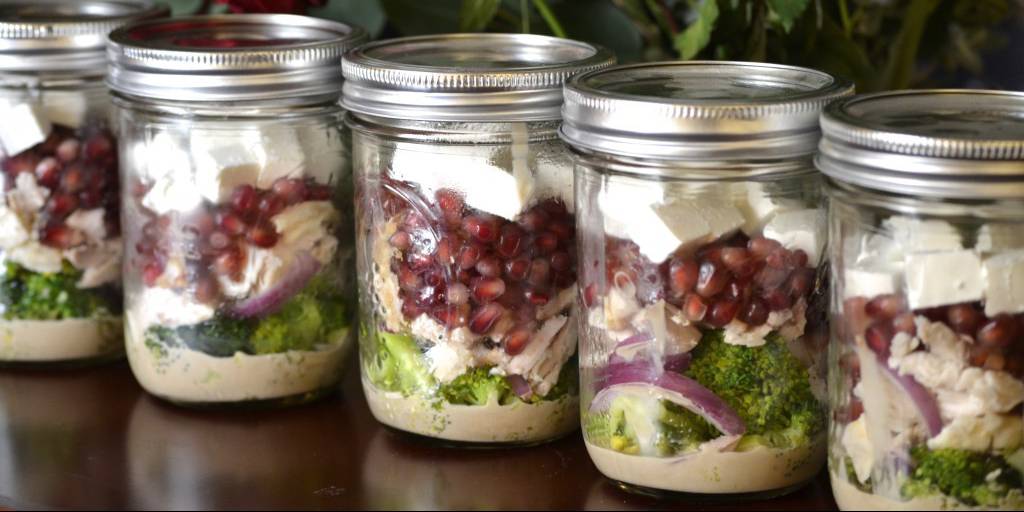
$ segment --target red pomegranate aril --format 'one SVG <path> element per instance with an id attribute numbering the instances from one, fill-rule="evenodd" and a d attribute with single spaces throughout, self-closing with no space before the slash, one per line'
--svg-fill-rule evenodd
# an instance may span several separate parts
<path id="1" fill-rule="evenodd" d="M 1005 314 L 1000 314 L 983 325 L 977 332 L 977 340 L 980 345 L 995 348 L 1004 348 L 1010 345 L 1017 336 L 1017 323 L 1012 316 Z"/>
<path id="2" fill-rule="evenodd" d="M 392 234 L 389 240 L 389 244 L 396 249 L 403 251 L 408 249 L 411 245 L 411 237 L 407 232 L 399 230 Z"/>
<path id="3" fill-rule="evenodd" d="M 771 311 L 781 311 L 792 307 L 793 301 L 790 294 L 780 288 L 775 288 L 766 293 L 763 297 Z"/>
<path id="4" fill-rule="evenodd" d="M 669 268 L 669 284 L 672 291 L 678 294 L 684 294 L 692 291 L 698 280 L 701 266 L 695 260 L 689 259 L 673 259 Z"/>
<path id="5" fill-rule="evenodd" d="M 86 141 L 84 151 L 84 156 L 91 161 L 97 161 L 106 157 L 112 153 L 113 147 L 113 141 L 104 134 L 100 133 L 92 137 Z"/>
<path id="6" fill-rule="evenodd" d="M 502 343 L 506 353 L 511 356 L 514 356 L 520 354 L 528 344 L 532 336 L 532 331 L 528 328 L 518 327 L 506 335 Z"/>
<path id="7" fill-rule="evenodd" d="M 415 252 L 408 252 L 405 259 L 409 266 L 416 272 L 420 272 L 432 266 L 434 262 L 432 255 Z"/>
<path id="8" fill-rule="evenodd" d="M 707 303 L 698 295 L 694 293 L 690 293 L 684 298 L 683 307 L 684 314 L 689 321 L 694 322 L 698 322 L 703 321 L 707 313 L 708 309 Z"/>
<path id="9" fill-rule="evenodd" d="M 536 208 L 523 213 L 519 218 L 518 221 L 521 227 L 526 231 L 532 233 L 536 233 L 545 229 L 548 223 L 549 217 L 547 213 Z"/>
<path id="10" fill-rule="evenodd" d="M 525 297 L 529 303 L 535 306 L 545 306 L 550 300 L 550 294 L 544 291 L 531 289 L 524 292 Z"/>
<path id="11" fill-rule="evenodd" d="M 477 245 L 464 245 L 459 254 L 457 262 L 460 269 L 465 269 L 474 268 L 481 257 L 482 251 Z"/>
<path id="12" fill-rule="evenodd" d="M 69 194 L 57 193 L 48 202 L 47 209 L 52 216 L 62 217 L 68 214 L 77 208 L 79 204 L 78 197 Z"/>
<path id="13" fill-rule="evenodd" d="M 896 316 L 893 320 L 893 326 L 896 332 L 902 332 L 911 336 L 916 336 L 917 329 L 914 314 L 911 312 L 907 312 Z"/>
<path id="14" fill-rule="evenodd" d="M 414 291 L 421 287 L 423 283 L 422 278 L 408 267 L 403 265 L 398 268 L 398 280 L 400 288 L 407 291 Z"/>
<path id="15" fill-rule="evenodd" d="M 469 323 L 469 328 L 473 333 L 480 334 L 486 334 L 494 325 L 500 317 L 504 314 L 505 310 L 500 304 L 494 303 L 488 303 L 476 309 L 471 316 Z"/>
<path id="16" fill-rule="evenodd" d="M 558 241 L 567 241 L 573 238 L 575 229 L 571 223 L 566 221 L 558 221 L 550 224 L 547 228 L 548 231 L 555 236 Z"/>
<path id="17" fill-rule="evenodd" d="M 497 247 L 498 252 L 503 258 L 508 259 L 516 257 L 521 252 L 523 244 L 524 234 L 521 228 L 513 224 L 507 224 L 502 228 L 500 238 Z"/>
<path id="18" fill-rule="evenodd" d="M 285 204 L 280 198 L 274 195 L 268 194 L 260 198 L 257 208 L 260 215 L 266 218 L 272 217 L 284 210 Z"/>
<path id="19" fill-rule="evenodd" d="M 750 260 L 750 255 L 749 251 L 741 247 L 727 247 L 722 248 L 720 253 L 722 262 L 729 270 L 733 272 L 737 269 L 744 266 Z"/>
<path id="20" fill-rule="evenodd" d="M 739 314 L 740 320 L 750 326 L 756 327 L 765 324 L 769 318 L 770 311 L 766 303 L 762 300 L 757 298 L 753 298 L 743 306 Z"/>
<path id="21" fill-rule="evenodd" d="M 789 265 L 794 268 L 798 268 L 798 269 L 807 267 L 809 261 L 809 257 L 806 252 L 801 249 L 797 249 L 789 253 L 788 261 Z"/>
<path id="22" fill-rule="evenodd" d="M 249 216 L 257 211 L 259 200 L 259 194 L 253 186 L 249 185 L 242 185 L 235 188 L 232 193 L 230 200 L 231 205 L 234 211 L 240 215 L 245 216 Z"/>
<path id="23" fill-rule="evenodd" d="M 957 333 L 973 336 L 978 330 L 985 318 L 981 311 L 969 304 L 959 304 L 951 306 L 946 309 L 946 323 Z"/>
<path id="24" fill-rule="evenodd" d="M 544 232 L 537 235 L 534 241 L 534 244 L 539 254 L 544 255 L 551 255 L 558 247 L 558 239 L 552 232 Z"/>
<path id="25" fill-rule="evenodd" d="M 438 202 L 438 206 L 445 214 L 454 216 L 462 214 L 464 207 L 464 200 L 456 191 L 449 189 L 441 189 L 436 192 L 435 196 Z"/>
<path id="26" fill-rule="evenodd" d="M 77 159 L 78 157 L 80 146 L 80 142 L 74 138 L 64 139 L 57 147 L 56 152 L 56 157 L 61 161 L 65 163 L 69 163 Z"/>
<path id="27" fill-rule="evenodd" d="M 560 251 L 550 256 L 550 265 L 553 270 L 557 272 L 566 272 L 572 269 L 572 259 L 568 252 Z"/>
<path id="28" fill-rule="evenodd" d="M 1002 353 L 997 352 L 993 352 L 988 355 L 983 366 L 986 369 L 994 371 L 1000 371 L 1004 370 L 1006 364 L 1006 360 Z"/>
<path id="29" fill-rule="evenodd" d="M 712 297 L 723 291 L 728 284 L 729 278 L 727 271 L 716 263 L 709 261 L 704 261 L 699 268 L 698 279 L 695 288 L 696 292 L 703 297 L 708 298 Z"/>
<path id="30" fill-rule="evenodd" d="M 421 306 L 417 305 L 414 301 L 406 300 L 402 302 L 401 311 L 406 319 L 410 320 L 414 319 L 424 313 L 425 309 Z"/>
<path id="31" fill-rule="evenodd" d="M 492 255 L 486 255 L 479 260 L 475 266 L 476 271 L 482 276 L 487 277 L 499 277 L 502 272 L 502 265 L 500 260 L 496 257 Z"/>
<path id="32" fill-rule="evenodd" d="M 478 302 L 483 303 L 492 302 L 502 296 L 506 289 L 505 283 L 500 278 L 494 277 L 483 277 L 473 286 L 473 296 Z"/>
<path id="33" fill-rule="evenodd" d="M 266 248 L 274 247 L 278 240 L 278 234 L 273 224 L 267 221 L 264 221 L 257 224 L 250 229 L 247 236 L 249 242 L 259 247 Z"/>
<path id="34" fill-rule="evenodd" d="M 60 164 L 56 158 L 52 157 L 45 157 L 37 164 L 34 170 L 38 183 L 49 188 L 55 187 L 60 181 Z"/>
<path id="35" fill-rule="evenodd" d="M 735 281 L 730 281 L 722 293 L 722 297 L 728 300 L 740 301 L 741 302 L 748 298 L 751 293 L 751 289 Z"/>
<path id="36" fill-rule="evenodd" d="M 205 304 L 212 303 L 218 298 L 220 290 L 217 281 L 211 276 L 204 276 L 196 281 L 193 291 L 193 295 L 197 302 Z"/>
<path id="37" fill-rule="evenodd" d="M 738 314 L 740 303 L 730 300 L 719 300 L 712 305 L 704 321 L 716 327 L 723 327 L 730 323 Z"/>
<path id="38" fill-rule="evenodd" d="M 67 168 L 61 178 L 61 186 L 64 191 L 72 193 L 80 191 L 85 185 L 85 173 L 83 167 L 77 164 L 73 164 Z"/>
<path id="39" fill-rule="evenodd" d="M 246 232 L 247 228 L 246 223 L 237 214 L 229 212 L 222 212 L 217 215 L 217 223 L 229 236 L 239 236 Z"/>
<path id="40" fill-rule="evenodd" d="M 307 187 L 307 199 L 313 201 L 330 201 L 333 195 L 333 190 L 331 186 L 325 185 L 312 184 Z"/>
<path id="41" fill-rule="evenodd" d="M 469 235 L 479 242 L 490 243 L 498 239 L 498 226 L 495 220 L 479 216 L 468 216 L 463 221 L 463 228 Z"/>
<path id="42" fill-rule="evenodd" d="M 211 233 L 207 240 L 208 245 L 214 250 L 219 251 L 228 247 L 231 242 L 231 238 L 226 234 L 220 231 L 216 231 Z"/>
<path id="43" fill-rule="evenodd" d="M 582 292 L 583 305 L 588 308 L 591 308 L 598 305 L 599 297 L 599 289 L 597 283 L 591 283 L 584 288 Z"/>
<path id="44" fill-rule="evenodd" d="M 80 203 L 82 208 L 89 209 L 97 208 L 103 204 L 103 192 L 93 189 L 88 189 L 81 192 L 79 196 Z"/>
<path id="45" fill-rule="evenodd" d="M 870 326 L 865 333 L 865 340 L 868 346 L 881 357 L 886 358 L 889 356 L 890 345 L 894 335 L 894 331 L 891 323 L 884 320 L 875 323 Z"/>
<path id="46" fill-rule="evenodd" d="M 541 287 L 545 286 L 549 283 L 551 271 L 550 263 L 546 259 L 538 258 L 532 261 L 528 275 L 527 280 L 530 284 L 536 287 Z"/>
<path id="47" fill-rule="evenodd" d="M 448 303 L 454 305 L 459 305 L 467 303 L 470 297 L 470 292 L 468 286 L 457 282 L 449 284 L 446 291 L 446 298 Z"/>
<path id="48" fill-rule="evenodd" d="M 759 236 L 750 239 L 748 242 L 747 247 L 750 252 L 755 258 L 764 259 L 781 247 L 780 243 L 774 240 Z"/>
<path id="49" fill-rule="evenodd" d="M 815 270 L 802 267 L 798 267 L 789 278 L 789 291 L 793 298 L 795 299 L 809 295 L 813 288 L 815 277 Z"/>
<path id="50" fill-rule="evenodd" d="M 275 181 L 272 186 L 272 192 L 278 197 L 287 205 L 292 205 L 304 200 L 306 195 L 306 187 L 305 182 L 299 179 L 289 178 L 282 178 Z"/>
<path id="51" fill-rule="evenodd" d="M 904 300 L 901 296 L 893 294 L 879 295 L 867 302 L 865 310 L 870 317 L 877 319 L 891 319 L 906 310 L 906 304 Z"/>
<path id="52" fill-rule="evenodd" d="M 240 252 L 236 250 L 230 250 L 220 254 L 214 259 L 213 268 L 216 273 L 226 276 L 233 280 L 237 281 L 241 276 L 242 258 Z"/>
<path id="53" fill-rule="evenodd" d="M 788 269 L 789 267 L 787 259 L 788 254 L 786 250 L 780 247 L 768 254 L 765 260 L 766 264 L 770 267 L 778 269 Z"/>
<path id="54" fill-rule="evenodd" d="M 60 224 L 56 224 L 45 227 L 40 237 L 42 244 L 59 249 L 66 249 L 72 246 L 76 243 L 78 237 L 75 231 L 64 225 Z"/>
<path id="55" fill-rule="evenodd" d="M 468 313 L 468 306 L 461 307 L 449 306 L 440 306 L 435 308 L 431 312 L 431 316 L 439 322 L 449 328 L 457 328 L 466 324 Z"/>

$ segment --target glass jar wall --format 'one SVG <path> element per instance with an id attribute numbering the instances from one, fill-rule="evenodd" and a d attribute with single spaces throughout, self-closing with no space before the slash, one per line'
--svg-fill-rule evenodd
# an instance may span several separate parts
<path id="1" fill-rule="evenodd" d="M 403 39 L 366 45 L 345 57 L 346 105 L 350 110 L 357 191 L 357 240 L 361 298 L 360 343 L 364 391 L 373 414 L 382 423 L 417 434 L 466 443 L 535 443 L 558 437 L 577 428 L 577 375 L 574 307 L 576 256 L 571 156 L 557 135 L 562 80 L 571 73 L 610 64 L 610 54 L 585 44 L 540 36 L 466 35 Z M 393 96 L 371 77 L 390 71 L 403 94 Z M 425 92 L 412 89 L 418 73 L 434 75 L 435 88 Z"/>
<path id="2" fill-rule="evenodd" d="M 125 279 L 127 353 L 135 376 L 148 392 L 175 402 L 194 405 L 239 404 L 287 404 L 308 401 L 333 389 L 354 334 L 350 323 L 355 310 L 350 177 L 339 97 L 341 77 L 335 61 L 363 33 L 336 23 L 295 16 L 235 15 L 178 19 L 173 24 L 153 23 L 134 25 L 114 33 L 113 84 L 122 134 L 123 212 L 126 252 Z M 249 60 L 233 58 L 214 42 L 227 39 L 247 43 Z M 188 74 L 202 71 L 224 73 L 205 90 Z M 253 74 L 262 73 L 268 56 L 280 64 L 271 85 Z M 159 48 L 157 57 L 145 63 L 133 60 L 137 48 Z M 298 33 L 309 40 L 302 43 L 281 43 L 280 35 Z M 153 77 L 162 77 L 166 88 L 152 86 Z M 166 49 L 170 36 L 178 46 Z M 191 81 L 196 87 L 173 88 Z"/>
<path id="3" fill-rule="evenodd" d="M 0 53 L 0 166 L 4 192 L 0 204 L 0 315 L 0 364 L 26 365 L 83 364 L 122 356 L 120 268 L 121 254 L 116 136 L 109 122 L 110 103 L 103 80 L 105 69 L 105 38 L 108 31 L 131 20 L 166 15 L 166 10 L 147 2 L 14 2 L 0 6 L 0 39 L 5 47 Z M 66 15 L 54 15 L 61 8 Z"/>
<path id="4" fill-rule="evenodd" d="M 836 277 L 831 310 L 833 325 L 829 371 L 832 414 L 829 463 L 833 490 L 839 506 L 847 510 L 1021 509 L 1024 505 L 1022 403 L 1024 395 L 1024 170 L 1020 150 L 1024 145 L 1024 94 L 946 91 L 897 93 L 870 96 L 838 104 L 823 116 L 825 129 L 820 166 L 830 176 L 832 268 Z M 899 138 L 910 134 L 920 138 L 917 146 L 903 146 Z"/>
<path id="5" fill-rule="evenodd" d="M 783 493 L 804 483 L 819 471 L 825 460 L 826 407 L 825 370 L 827 286 L 825 220 L 818 175 L 810 160 L 817 140 L 816 113 L 828 101 L 851 92 L 851 87 L 823 73 L 803 69 L 756 64 L 695 62 L 626 66 L 579 76 L 567 83 L 564 136 L 578 153 L 576 165 L 582 424 L 588 452 L 601 472 L 631 490 L 747 496 Z"/>

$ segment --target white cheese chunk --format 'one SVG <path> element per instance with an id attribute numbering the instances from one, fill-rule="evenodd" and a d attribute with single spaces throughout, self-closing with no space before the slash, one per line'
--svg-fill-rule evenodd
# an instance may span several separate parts
<path id="1" fill-rule="evenodd" d="M 0 249 L 10 249 L 19 245 L 29 240 L 29 233 L 22 221 L 14 211 L 4 206 L 0 206 Z"/>
<path id="2" fill-rule="evenodd" d="M 1024 437 L 1024 424 L 1020 415 L 984 414 L 980 416 L 959 416 L 952 419 L 937 436 L 928 441 L 929 448 L 936 449 L 947 448 L 983 452 L 994 450 L 1002 451 L 1015 449 L 1020 446 Z"/>
<path id="3" fill-rule="evenodd" d="M 11 260 L 34 272 L 43 273 L 56 273 L 62 271 L 62 254 L 59 250 L 34 242 L 28 242 L 10 250 L 7 256 Z"/>
<path id="4" fill-rule="evenodd" d="M 305 167 L 305 153 L 293 126 L 274 126 L 257 129 L 239 129 L 232 127 L 193 129 L 190 139 L 192 155 L 195 165 L 196 181 L 205 197 L 212 201 L 225 200 L 224 195 L 236 186 L 246 183 L 268 190 L 277 179 L 302 177 Z"/>
<path id="5" fill-rule="evenodd" d="M 346 170 L 350 160 L 350 151 L 343 142 L 340 130 L 332 126 L 328 126 L 318 123 L 314 125 L 301 127 L 299 139 L 303 150 L 306 162 L 304 176 L 312 179 L 316 182 L 321 184 L 336 183 L 341 179 L 350 175 L 350 171 Z"/>
<path id="6" fill-rule="evenodd" d="M 1024 249 L 1001 254 L 987 258 L 984 262 L 985 304 L 985 312 L 987 316 L 993 317 L 1001 313 L 1015 313 L 1024 312 Z"/>
<path id="7" fill-rule="evenodd" d="M 982 226 L 978 233 L 975 249 L 982 252 L 991 252 L 1012 249 L 1024 249 L 1024 227 L 1019 224 L 987 224 Z"/>
<path id="8" fill-rule="evenodd" d="M 266 189 L 270 188 L 276 180 L 283 178 L 299 178 L 305 176 L 307 160 L 303 146 L 300 141 L 296 127 L 288 125 L 264 126 L 259 133 L 259 145 L 265 157 L 261 164 L 260 176 L 257 184 L 259 188 Z"/>
<path id="9" fill-rule="evenodd" d="M 938 251 L 950 251 L 962 249 L 962 239 L 956 228 L 947 222 L 939 220 L 924 220 L 912 217 L 900 216 L 895 216 L 886 220 L 883 225 L 891 234 L 893 239 L 908 253 Z"/>
<path id="10" fill-rule="evenodd" d="M 851 458 L 857 479 L 863 483 L 869 479 L 875 463 L 874 449 L 868 434 L 864 413 L 858 419 L 848 424 L 844 430 L 841 441 L 847 455 Z"/>
<path id="11" fill-rule="evenodd" d="M 52 125 L 40 108 L 30 103 L 22 103 L 14 104 L 0 103 L 0 143 L 8 155 L 16 155 L 21 153 L 46 140 L 52 129 Z"/>
<path id="12" fill-rule="evenodd" d="M 67 217 L 66 224 L 70 227 L 78 230 L 82 232 L 90 243 L 99 244 L 103 242 L 106 237 L 105 212 L 104 208 L 94 208 L 96 209 L 84 210 L 80 209 L 75 211 Z"/>
<path id="13" fill-rule="evenodd" d="M 781 212 L 792 211 L 802 209 L 803 205 L 799 201 L 778 197 L 770 191 L 766 184 L 757 182 L 745 182 L 734 185 L 734 202 L 746 220 L 742 228 L 743 232 L 750 236 L 760 233 L 766 224 L 773 219 L 775 215 Z"/>
<path id="14" fill-rule="evenodd" d="M 982 266 L 980 258 L 973 251 L 959 250 L 950 252 L 918 253 L 908 255 L 906 261 L 906 287 L 907 299 L 912 310 L 981 300 L 983 293 Z"/>
<path id="15" fill-rule="evenodd" d="M 704 197 L 673 200 L 663 204 L 655 205 L 648 210 L 654 215 L 649 215 L 647 210 L 639 206 L 621 205 L 621 208 L 635 208 L 633 220 L 628 226 L 621 226 L 629 232 L 629 238 L 636 242 L 641 253 L 654 263 L 661 263 L 677 250 L 694 248 L 713 241 L 736 230 L 745 223 L 745 219 L 732 204 L 719 197 Z"/>
<path id="16" fill-rule="evenodd" d="M 604 231 L 608 235 L 619 238 L 628 239 L 632 238 L 637 226 L 647 226 L 656 221 L 656 217 L 652 209 L 653 206 L 662 202 L 664 198 L 664 193 L 661 187 L 648 182 L 627 177 L 609 176 L 605 182 L 597 198 L 598 206 L 602 214 Z"/>
<path id="17" fill-rule="evenodd" d="M 51 123 L 78 129 L 84 122 L 88 112 L 88 104 L 86 96 L 77 92 L 55 92 L 46 92 L 42 106 L 43 113 Z"/>
<path id="18" fill-rule="evenodd" d="M 163 176 L 154 183 L 141 201 L 142 205 L 157 214 L 161 215 L 173 211 L 188 212 L 198 207 L 202 202 L 203 198 L 197 186 L 191 181 L 186 173 L 175 175 L 171 174 Z"/>
<path id="19" fill-rule="evenodd" d="M 473 354 L 465 347 L 449 343 L 439 343 L 429 348 L 423 355 L 433 376 L 441 383 L 448 383 L 467 371 L 474 362 Z"/>
<path id="20" fill-rule="evenodd" d="M 903 277 L 901 271 L 885 266 L 879 266 L 882 268 L 848 268 L 844 270 L 843 292 L 844 298 L 859 297 L 872 298 L 880 295 L 891 294 L 896 292 Z"/>
<path id="21" fill-rule="evenodd" d="M 192 167 L 192 162 L 186 140 L 179 136 L 162 130 L 133 144 L 128 153 L 127 165 L 147 183 L 154 182 L 174 173 L 187 174 Z"/>
<path id="22" fill-rule="evenodd" d="M 198 303 L 187 293 L 180 293 L 163 287 L 152 287 L 143 290 L 135 303 L 138 317 L 141 326 L 160 325 L 171 327 L 196 324 L 212 318 L 215 313 L 215 309 L 209 305 Z"/>
<path id="23" fill-rule="evenodd" d="M 807 254 L 810 266 L 817 266 L 820 261 L 824 247 L 826 227 L 823 212 L 816 209 L 805 209 L 778 213 L 764 228 L 764 236 L 779 242 L 787 249 L 792 250 L 801 249 Z"/>

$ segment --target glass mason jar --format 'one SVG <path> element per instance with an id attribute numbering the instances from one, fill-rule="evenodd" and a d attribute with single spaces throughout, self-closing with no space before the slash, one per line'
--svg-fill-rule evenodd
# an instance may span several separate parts
<path id="1" fill-rule="evenodd" d="M 109 123 L 110 103 L 103 81 L 105 73 L 105 41 L 108 31 L 134 19 L 164 16 L 168 11 L 143 1 L 21 1 L 0 4 L 0 180 L 3 184 L 0 211 L 0 365 L 74 365 L 122 357 L 120 272 L 121 242 L 119 222 L 118 174 L 115 135 Z"/>
<path id="2" fill-rule="evenodd" d="M 1024 416 L 1024 188 L 1024 93 L 949 90 L 896 92 L 863 96 L 831 106 L 821 117 L 824 134 L 818 166 L 829 176 L 831 259 L 835 284 L 831 302 L 832 328 L 829 375 L 832 416 L 829 462 L 833 491 L 840 508 L 848 510 L 1024 509 Z"/>
<path id="3" fill-rule="evenodd" d="M 127 354 L 135 376 L 149 393 L 182 404 L 288 404 L 308 401 L 333 389 L 352 338 L 351 320 L 355 310 L 350 178 L 339 98 L 342 78 L 337 64 L 345 50 L 363 38 L 363 31 L 334 22 L 292 15 L 231 15 L 186 18 L 132 25 L 111 34 L 111 84 L 118 112 L 123 183 L 123 222 L 126 252 L 124 279 Z"/>
<path id="4" fill-rule="evenodd" d="M 363 386 L 371 411 L 379 421 L 399 429 L 444 440 L 479 444 L 538 443 L 577 429 L 576 335 L 573 309 L 575 258 L 571 156 L 557 135 L 562 83 L 572 73 L 611 65 L 611 53 L 580 42 L 534 35 L 465 34 L 419 37 L 371 43 L 351 52 L 343 61 L 348 124 L 352 128 L 357 217 L 357 266 L 360 279 L 360 340 Z"/>
<path id="5" fill-rule="evenodd" d="M 820 192 L 820 178 L 811 161 L 818 139 L 817 114 L 827 102 L 852 93 L 852 85 L 815 70 L 766 64 L 717 62 L 677 62 L 623 66 L 577 76 L 566 84 L 562 135 L 576 151 L 582 423 L 587 448 L 598 469 L 625 488 L 645 492 L 762 496 L 783 493 L 804 483 L 819 471 L 825 460 L 825 362 L 827 289 L 825 219 Z"/>

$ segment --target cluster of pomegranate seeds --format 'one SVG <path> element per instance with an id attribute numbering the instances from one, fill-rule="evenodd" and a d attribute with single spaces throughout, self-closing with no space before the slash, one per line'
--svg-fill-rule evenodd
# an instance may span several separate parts
<path id="1" fill-rule="evenodd" d="M 487 334 L 504 318 L 513 324 L 501 341 L 506 352 L 513 355 L 523 351 L 536 327 L 536 309 L 554 300 L 559 291 L 575 284 L 575 220 L 560 200 L 546 199 L 521 213 L 514 222 L 469 208 L 457 192 L 445 189 L 437 192 L 432 206 L 427 206 L 416 192 L 403 183 L 388 181 L 380 205 L 389 218 L 399 218 L 399 228 L 388 241 L 396 252 L 392 270 L 398 276 L 403 315 L 410 321 L 425 313 L 449 328 L 466 326 L 475 334 Z"/>
<path id="2" fill-rule="evenodd" d="M 237 282 L 241 277 L 247 249 L 250 245 L 261 248 L 270 248 L 276 245 L 280 235 L 271 221 L 272 217 L 292 205 L 306 201 L 329 200 L 333 193 L 331 186 L 317 184 L 310 180 L 280 178 L 267 190 L 261 190 L 249 185 L 240 185 L 234 189 L 228 201 L 220 205 L 206 203 L 188 214 L 172 213 L 153 217 L 143 225 L 140 238 L 135 248 L 140 258 L 138 263 L 144 283 L 152 287 L 164 272 L 171 249 L 176 245 L 185 245 L 188 280 L 194 287 L 193 292 L 197 301 L 212 304 L 220 299 L 221 293 L 218 277 L 225 276 Z M 132 194 L 139 200 L 145 195 L 145 187 L 140 185 Z"/>
<path id="3" fill-rule="evenodd" d="M 66 249 L 78 242 L 74 232 L 65 222 L 68 216 L 77 209 L 105 208 L 104 219 L 109 236 L 114 237 L 119 234 L 118 169 L 117 147 L 112 134 L 104 127 L 97 125 L 87 125 L 78 131 L 59 125 L 55 125 L 46 140 L 23 152 L 0 160 L 0 165 L 5 177 L 5 191 L 13 188 L 19 174 L 30 173 L 35 176 L 37 183 L 51 192 L 42 210 L 39 237 L 43 244 L 59 249 Z"/>
<path id="4" fill-rule="evenodd" d="M 959 334 L 970 337 L 969 365 L 992 370 L 1006 371 L 1019 378 L 1024 377 L 1024 314 L 1000 314 L 994 317 L 986 316 L 981 302 L 967 303 L 910 311 L 903 297 L 894 294 L 876 296 L 870 300 L 860 297 L 849 299 L 844 303 L 844 315 L 856 322 L 848 328 L 855 333 L 863 332 L 866 344 L 882 358 L 889 357 L 892 338 L 900 332 L 916 336 L 915 316 L 923 316 L 934 322 L 941 322 Z"/>
<path id="5" fill-rule="evenodd" d="M 630 283 L 636 288 L 637 299 L 645 306 L 662 299 L 680 308 L 690 321 L 713 327 L 723 327 L 735 319 L 754 327 L 765 324 L 771 312 L 789 309 L 801 298 L 807 298 L 815 288 L 816 270 L 808 266 L 808 255 L 801 250 L 788 250 L 776 241 L 762 237 L 749 238 L 741 232 L 727 239 L 704 246 L 692 255 L 674 255 L 660 265 L 655 265 L 640 254 L 638 246 L 633 241 L 610 238 L 606 239 L 606 281 L 621 288 Z M 601 291 L 596 282 L 583 287 L 583 301 L 589 308 L 598 305 Z"/>

